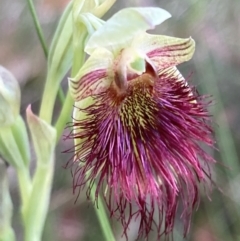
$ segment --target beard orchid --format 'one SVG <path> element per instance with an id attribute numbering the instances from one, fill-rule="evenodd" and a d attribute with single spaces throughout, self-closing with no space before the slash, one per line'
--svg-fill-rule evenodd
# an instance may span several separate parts
<path id="1" fill-rule="evenodd" d="M 139 236 L 147 237 L 149 233 L 155 226 L 159 236 L 163 235 L 167 236 L 172 232 L 177 211 L 181 206 L 181 217 L 184 223 L 184 236 L 188 232 L 191 215 L 199 200 L 199 183 L 206 183 L 211 177 L 209 169 L 209 164 L 215 161 L 204 151 L 202 145 L 213 146 L 212 133 L 205 97 L 198 94 L 195 88 L 188 83 L 178 70 L 176 66 L 192 58 L 195 48 L 195 41 L 191 38 L 184 39 L 166 36 L 149 34 L 145 31 L 169 18 L 170 14 L 164 10 L 155 8 L 133 8 L 123 10 L 116 14 L 91 36 L 86 45 L 85 51 L 90 55 L 76 76 L 68 81 L 75 104 L 73 113 L 72 132 L 66 137 L 74 140 L 74 157 L 69 164 L 73 165 L 74 189 L 88 187 L 87 196 L 90 192 L 94 182 L 97 186 L 95 195 L 96 199 L 100 193 L 105 197 L 105 202 L 111 216 L 116 216 L 122 223 L 126 235 L 130 222 L 137 217 L 139 221 Z"/>

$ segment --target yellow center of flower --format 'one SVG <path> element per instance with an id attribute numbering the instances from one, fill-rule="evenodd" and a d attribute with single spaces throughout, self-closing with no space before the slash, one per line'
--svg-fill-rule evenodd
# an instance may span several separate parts
<path id="1" fill-rule="evenodd" d="M 154 86 L 158 78 L 154 67 L 150 64 L 146 58 L 139 59 L 139 54 L 134 57 L 133 55 L 129 56 L 130 53 L 134 53 L 129 49 L 125 49 L 121 51 L 114 64 L 114 80 L 108 91 L 108 94 L 111 99 L 114 106 L 117 106 L 122 124 L 131 137 L 130 138 L 133 152 L 134 150 L 135 160 L 139 169 L 139 173 L 141 173 L 142 184 L 143 186 L 147 185 L 147 178 L 144 170 L 142 157 L 137 142 L 145 143 L 149 140 L 146 139 L 146 130 L 150 127 L 154 127 L 156 120 L 155 114 L 158 110 L 157 105 L 154 100 Z"/>

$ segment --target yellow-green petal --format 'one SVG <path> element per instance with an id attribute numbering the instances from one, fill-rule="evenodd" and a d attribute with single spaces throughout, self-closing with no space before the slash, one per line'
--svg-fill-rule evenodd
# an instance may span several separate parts
<path id="1" fill-rule="evenodd" d="M 148 7 L 144 8 L 127 8 L 122 10 L 118 12 L 114 15 L 98 30 L 92 35 L 87 44 L 85 50 L 90 55 L 96 48 L 101 47 L 106 48 L 115 53 L 122 49 L 123 47 L 129 45 L 127 44 L 131 42 L 132 38 L 140 33 L 153 28 L 172 16 L 165 10 L 160 8 Z"/>
<path id="2" fill-rule="evenodd" d="M 104 90 L 109 87 L 113 78 L 113 71 L 112 67 L 113 63 L 113 57 L 112 53 L 105 49 L 99 48 L 101 49 L 96 49 L 93 53 L 85 63 L 74 78 L 69 78 L 69 88 L 71 93 L 73 97 L 76 102 L 94 94 L 96 94 Z"/>
<path id="3" fill-rule="evenodd" d="M 74 124 L 85 119 L 86 117 L 86 113 L 81 109 L 84 109 L 93 104 L 94 103 L 94 99 L 90 96 L 78 102 L 75 102 L 74 106 L 73 115 L 73 131 L 75 136 L 77 136 L 82 130 L 81 128 Z M 84 157 L 77 156 L 78 150 L 81 149 L 81 144 L 84 140 L 85 139 L 75 138 L 74 139 L 75 153 L 76 153 L 74 161 L 80 161 L 78 160 L 83 158 Z"/>
<path id="4" fill-rule="evenodd" d="M 195 50 L 195 41 L 191 38 L 178 38 L 160 35 L 154 35 L 143 33 L 134 38 L 132 42 L 132 47 L 137 48 L 145 53 L 154 64 L 157 71 L 162 70 L 160 69 L 166 68 L 180 64 L 191 59 Z"/>

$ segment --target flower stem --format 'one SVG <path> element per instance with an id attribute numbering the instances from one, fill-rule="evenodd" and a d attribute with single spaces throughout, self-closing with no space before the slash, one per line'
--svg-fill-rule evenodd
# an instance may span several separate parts
<path id="1" fill-rule="evenodd" d="M 47 215 L 47 212 L 50 200 L 51 190 L 53 177 L 54 167 L 54 157 L 45 165 L 39 165 L 34 176 L 33 184 L 33 188 L 31 196 L 29 199 L 28 208 L 25 214 L 25 228 L 24 241 L 41 241 L 42 232 L 44 227 L 44 223 Z"/>
<path id="2" fill-rule="evenodd" d="M 71 96 L 69 90 L 68 92 L 65 100 L 59 117 L 55 125 L 55 127 L 57 131 L 57 141 L 59 140 L 62 134 L 64 127 L 65 129 L 66 124 L 70 119 L 71 114 L 73 106 L 73 100 Z"/>
<path id="3" fill-rule="evenodd" d="M 32 0 L 27 0 L 28 6 L 29 8 L 34 22 L 35 28 L 37 32 L 38 37 L 40 41 L 44 54 L 47 59 L 48 56 L 48 51 L 43 35 L 42 30 L 40 26 L 40 23 L 39 23 L 35 8 L 33 4 Z"/>
<path id="4" fill-rule="evenodd" d="M 11 226 L 12 211 L 13 207 L 9 189 L 7 174 L 7 168 L 5 164 L 1 158 L 0 159 L 0 241 L 15 241 L 15 235 L 12 227 Z"/>
<path id="5" fill-rule="evenodd" d="M 101 195 L 100 197 L 99 195 L 98 200 L 98 205 L 95 205 L 95 210 L 102 230 L 105 238 L 103 239 L 106 241 L 114 241 L 115 239 L 114 235 L 112 231 L 111 224 L 110 226 L 109 220 L 107 216 L 106 211 L 103 202 Z M 91 198 L 93 202 L 95 200 L 96 184 L 94 184 L 91 191 Z"/>
<path id="6" fill-rule="evenodd" d="M 25 214 L 28 203 L 29 198 L 31 193 L 32 187 L 31 176 L 30 178 L 29 170 L 24 168 L 19 168 L 16 170 L 17 172 L 19 184 L 19 188 L 22 201 L 22 205 L 21 209 L 23 220 L 25 219 Z"/>
<path id="7" fill-rule="evenodd" d="M 27 0 L 28 6 L 31 13 L 31 15 L 33 19 L 35 28 L 40 42 L 44 53 L 45 58 L 47 59 L 48 57 L 48 49 L 45 41 L 43 36 L 43 32 L 40 25 L 36 12 L 36 10 L 33 4 L 32 0 Z M 61 87 L 59 87 L 58 94 L 58 96 L 61 102 L 64 102 L 64 93 Z"/>
<path id="8" fill-rule="evenodd" d="M 48 75 L 46 81 L 42 98 L 41 103 L 40 111 L 39 115 L 41 119 L 45 120 L 47 123 L 51 124 L 52 120 L 53 112 L 55 103 L 55 99 L 57 94 L 57 89 L 59 87 L 51 83 L 56 81 L 56 76 L 54 76 Z M 64 100 L 63 101 L 64 103 Z"/>

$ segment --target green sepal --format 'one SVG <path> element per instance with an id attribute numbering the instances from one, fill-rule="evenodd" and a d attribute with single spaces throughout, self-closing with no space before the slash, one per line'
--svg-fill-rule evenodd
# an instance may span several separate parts
<path id="1" fill-rule="evenodd" d="M 31 108 L 29 105 L 26 111 L 27 118 L 27 122 L 29 127 L 32 140 L 39 165 L 42 164 L 47 164 L 50 157 L 53 155 L 56 142 L 56 132 L 55 128 L 50 125 L 45 121 L 41 119 L 32 113 Z"/>

